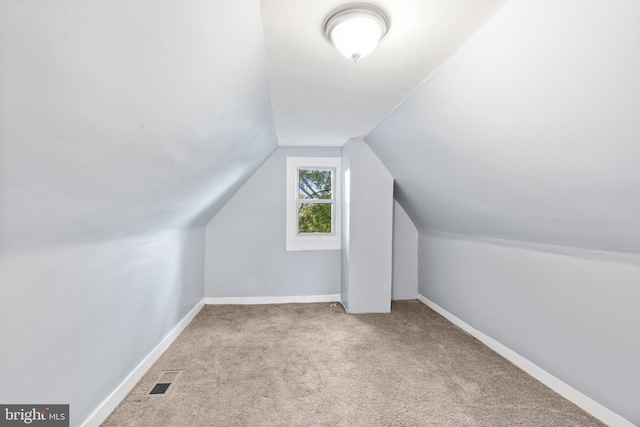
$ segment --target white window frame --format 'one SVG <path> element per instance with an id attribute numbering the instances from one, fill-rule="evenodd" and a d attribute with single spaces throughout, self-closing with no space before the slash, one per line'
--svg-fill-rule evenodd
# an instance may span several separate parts
<path id="1" fill-rule="evenodd" d="M 287 157 L 287 186 L 286 209 L 286 251 L 313 250 L 341 250 L 341 207 L 342 203 L 341 188 L 341 157 Z M 332 233 L 298 233 L 298 208 L 299 196 L 299 172 L 302 169 L 332 170 L 332 231 Z"/>

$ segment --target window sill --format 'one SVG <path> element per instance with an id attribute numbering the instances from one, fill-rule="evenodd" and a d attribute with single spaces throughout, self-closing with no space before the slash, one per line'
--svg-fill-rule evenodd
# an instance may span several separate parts
<path id="1" fill-rule="evenodd" d="M 286 241 L 286 251 L 299 251 L 322 250 L 341 250 L 341 240 L 331 240 L 319 241 L 315 240 L 311 241 L 305 240 L 296 240 L 292 241 Z"/>

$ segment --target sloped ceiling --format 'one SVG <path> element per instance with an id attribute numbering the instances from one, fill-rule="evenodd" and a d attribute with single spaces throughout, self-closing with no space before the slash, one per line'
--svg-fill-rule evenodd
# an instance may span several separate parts
<path id="1" fill-rule="evenodd" d="M 207 221 L 277 146 L 264 53 L 259 0 L 230 1 L 216 0 L 154 1 L 9 0 L 0 2 L 0 237 L 0 248 L 5 251 L 146 232 Z"/>
<path id="2" fill-rule="evenodd" d="M 563 0 L 547 1 L 511 0 L 409 99 L 365 138 L 396 178 L 397 197 L 422 233 L 443 232 L 496 237 L 600 249 L 640 252 L 640 68 L 640 1 Z"/>
<path id="3" fill-rule="evenodd" d="M 343 0 L 262 0 L 262 12 L 275 122 L 279 145 L 318 146 L 342 146 L 349 138 L 365 136 L 387 114 L 394 109 L 462 44 L 464 40 L 504 4 L 506 0 L 378 0 L 374 2 L 387 12 L 390 22 L 389 31 L 372 54 L 355 63 L 340 57 L 323 35 L 323 26 L 328 16 L 348 3 Z"/>
<path id="4" fill-rule="evenodd" d="M 279 144 L 284 145 L 342 145 L 348 138 L 366 134 L 390 111 L 402 104 L 365 138 L 397 180 L 397 198 L 423 233 L 439 231 L 640 252 L 640 66 L 640 3 L 601 0 L 511 1 L 500 9 L 505 1 L 383 0 L 378 3 L 389 12 L 392 28 L 375 53 L 355 64 L 340 58 L 322 36 L 323 20 L 341 1 L 262 0 L 242 0 L 132 1 L 8 0 L 0 3 L 0 252 L 136 234 L 206 223 Z M 441 66 L 485 20 L 490 19 L 447 63 Z M 443 66 L 405 102 L 412 90 L 439 67 Z"/>

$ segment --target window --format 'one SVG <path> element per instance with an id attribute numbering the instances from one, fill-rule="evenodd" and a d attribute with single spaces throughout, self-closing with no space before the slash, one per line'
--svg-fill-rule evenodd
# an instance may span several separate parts
<path id="1" fill-rule="evenodd" d="M 287 214 L 286 247 L 287 251 L 298 250 L 325 250 L 341 248 L 341 231 L 340 227 L 341 209 L 340 158 L 308 158 L 288 157 L 287 162 Z"/>

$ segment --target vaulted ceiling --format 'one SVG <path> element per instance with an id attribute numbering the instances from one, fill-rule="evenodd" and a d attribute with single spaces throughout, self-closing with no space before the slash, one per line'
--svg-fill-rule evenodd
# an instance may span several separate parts
<path id="1" fill-rule="evenodd" d="M 149 0 L 123 1 L 86 1 L 64 0 L 52 2 L 8 0 L 0 4 L 0 252 L 152 232 L 161 229 L 208 221 L 277 146 L 271 107 L 259 2 L 193 0 L 176 2 Z"/>
<path id="2" fill-rule="evenodd" d="M 640 252 L 640 68 L 640 2 L 511 0 L 456 53 L 449 61 L 365 139 L 396 178 L 396 196 L 423 234 L 442 232 L 547 243 L 588 248 Z"/>
<path id="3" fill-rule="evenodd" d="M 207 222 L 278 145 L 340 146 L 351 137 L 364 136 L 397 179 L 397 197 L 422 232 L 438 231 L 640 251 L 640 177 L 640 120 L 639 3 L 592 0 L 533 1 L 516 0 L 381 0 L 376 3 L 389 13 L 391 28 L 375 53 L 354 64 L 339 57 L 321 34 L 325 18 L 342 3 L 337 0 L 295 0 L 75 1 L 6 0 L 0 3 L 0 252 L 149 232 Z"/>

